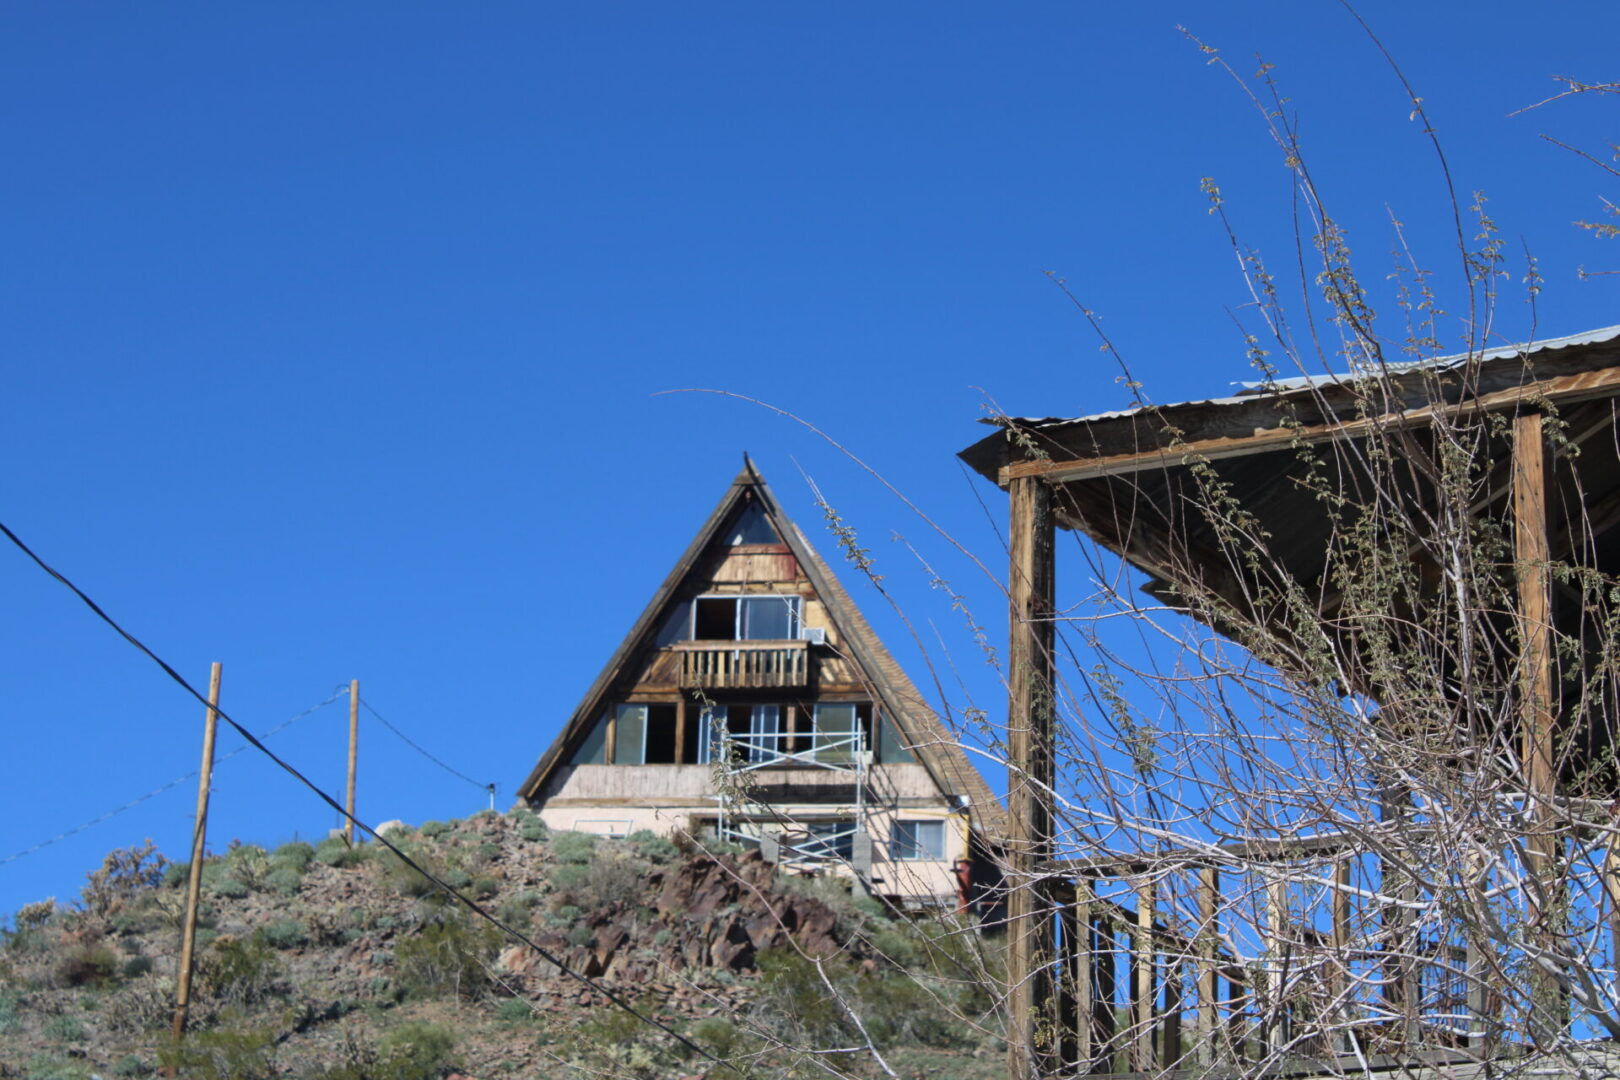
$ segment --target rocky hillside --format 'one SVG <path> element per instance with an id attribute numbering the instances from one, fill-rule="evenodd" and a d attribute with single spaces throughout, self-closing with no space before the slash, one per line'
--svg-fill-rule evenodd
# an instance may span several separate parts
<path id="1" fill-rule="evenodd" d="M 432 1080 L 443 1077 L 783 1077 L 803 1075 L 885 1075 L 877 1056 L 900 1076 L 995 1076 L 1000 1062 L 987 988 L 995 973 L 994 949 L 973 931 L 946 920 L 905 922 L 828 880 L 782 879 L 755 854 L 684 848 L 647 833 L 614 842 L 576 833 L 550 834 L 534 816 L 520 811 L 389 832 L 418 862 L 599 986 L 587 986 L 454 902 L 398 857 L 376 845 L 288 843 L 274 850 L 235 844 L 203 865 L 205 897 L 190 1034 L 182 1048 L 168 1041 L 187 868 L 148 848 L 113 852 L 71 906 L 45 900 L 14 913 L 0 948 L 0 1077 L 44 1080 L 150 1076 L 167 1064 L 206 1080 Z M 701 1053 L 610 1004 L 610 991 L 699 1047 Z M 868 1043 L 877 1049 L 828 1055 L 810 1052 Z"/>

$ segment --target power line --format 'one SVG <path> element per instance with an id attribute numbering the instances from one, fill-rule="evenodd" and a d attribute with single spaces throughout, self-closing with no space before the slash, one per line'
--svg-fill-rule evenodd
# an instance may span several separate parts
<path id="1" fill-rule="evenodd" d="M 68 578 L 48 564 L 5 524 L 0 521 L 0 531 L 42 570 L 69 590 L 114 631 L 163 670 L 168 676 L 199 703 L 210 709 L 244 739 L 335 810 L 385 847 L 404 863 L 468 909 L 513 939 L 525 945 L 562 972 L 603 997 L 641 1022 L 664 1032 L 697 1055 L 718 1065 L 728 1064 L 661 1021 L 638 1010 L 613 991 L 590 977 L 573 969 L 527 936 L 487 911 L 484 907 L 445 882 L 372 827 L 349 813 L 340 802 L 267 747 L 242 725 L 202 694 L 174 668 L 122 626 Z"/>
<path id="2" fill-rule="evenodd" d="M 385 718 L 363 697 L 360 700 L 361 706 L 391 732 L 410 747 L 442 769 L 469 784 L 494 796 L 496 789 L 496 783 L 483 783 L 475 780 L 449 765 L 428 751 L 402 732 Z"/>
<path id="3" fill-rule="evenodd" d="M 0 866 L 14 861 L 70 838 L 144 803 L 196 777 L 199 771 L 194 769 L 167 782 L 152 790 L 71 829 L 0 859 Z M 294 723 L 333 703 L 348 692 L 346 687 L 340 687 L 333 695 L 289 718 L 261 735 L 261 739 L 271 738 Z M 223 755 L 216 764 L 221 764 L 251 748 L 245 744 Z"/>

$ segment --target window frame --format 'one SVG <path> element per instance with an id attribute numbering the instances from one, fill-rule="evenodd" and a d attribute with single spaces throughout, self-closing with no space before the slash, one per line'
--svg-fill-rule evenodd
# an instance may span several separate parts
<path id="1" fill-rule="evenodd" d="M 679 602 L 659 630 L 658 637 L 661 647 L 669 647 L 680 642 L 717 641 L 747 642 L 752 641 L 796 641 L 802 639 L 804 626 L 803 615 L 804 597 L 797 593 L 703 593 Z M 746 637 L 747 623 L 746 610 L 749 601 L 786 601 L 789 608 L 788 621 L 789 637 Z M 699 604 L 706 600 L 726 600 L 735 602 L 731 638 L 697 638 L 696 631 Z M 684 621 L 684 630 L 676 632 L 679 636 L 672 636 L 671 627 Z M 683 608 L 684 619 L 679 619 L 674 616 Z"/>
<path id="2" fill-rule="evenodd" d="M 896 819 L 890 824 L 889 855 L 891 862 L 933 862 L 944 861 L 946 848 L 945 822 L 938 819 Z M 932 847 L 922 841 L 924 827 L 937 838 L 937 846 Z M 909 839 L 902 839 L 902 829 L 910 832 Z"/>

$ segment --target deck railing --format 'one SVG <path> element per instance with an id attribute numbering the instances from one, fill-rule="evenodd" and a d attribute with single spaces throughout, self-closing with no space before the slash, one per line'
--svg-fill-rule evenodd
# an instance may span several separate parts
<path id="1" fill-rule="evenodd" d="M 1524 984 L 1534 962 L 1512 939 L 1521 920 L 1508 909 L 1526 904 L 1520 871 L 1510 863 L 1481 869 L 1474 883 L 1492 924 L 1458 912 L 1460 892 L 1437 893 L 1433 875 L 1411 871 L 1432 864 L 1421 835 L 1402 838 L 1413 846 L 1394 853 L 1359 834 L 1145 856 L 1110 856 L 1050 863 L 1032 887 L 1048 915 L 1054 962 L 1037 970 L 1045 1029 L 1055 1032 L 1049 1074 L 1248 1075 L 1346 1061 L 1478 1060 L 1510 1053 L 1526 1039 Z M 1619 878 L 1599 852 L 1592 873 L 1567 876 L 1560 918 L 1566 932 L 1604 938 L 1615 925 Z M 1566 1030 L 1576 1034 L 1582 1026 L 1579 992 L 1556 1006 Z M 1597 970 L 1613 973 L 1615 959 L 1603 944 Z"/>
<path id="2" fill-rule="evenodd" d="M 786 641 L 693 641 L 677 643 L 671 647 L 679 656 L 678 685 L 684 689 L 747 689 L 804 687 L 809 683 L 808 643 L 801 640 Z"/>

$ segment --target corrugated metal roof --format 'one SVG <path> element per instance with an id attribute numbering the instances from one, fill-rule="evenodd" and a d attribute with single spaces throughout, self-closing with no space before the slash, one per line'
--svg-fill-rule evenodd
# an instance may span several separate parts
<path id="1" fill-rule="evenodd" d="M 1271 381 L 1236 382 L 1240 392 L 1233 395 L 1108 411 L 1076 417 L 1029 417 L 991 418 L 984 422 L 1005 426 L 1009 423 L 1031 428 L 1053 425 L 1104 422 L 1138 415 L 1147 409 L 1180 409 L 1229 406 L 1249 403 L 1258 395 L 1265 393 L 1291 393 L 1325 386 L 1349 383 L 1357 377 L 1355 373 L 1334 373 L 1319 375 L 1305 375 Z M 1561 337 L 1508 346 L 1477 353 L 1463 353 L 1421 360 L 1386 364 L 1391 373 L 1397 375 L 1420 370 L 1443 370 L 1464 364 L 1472 357 L 1481 363 L 1509 359 L 1576 346 L 1599 344 L 1620 338 L 1620 324 Z"/>

